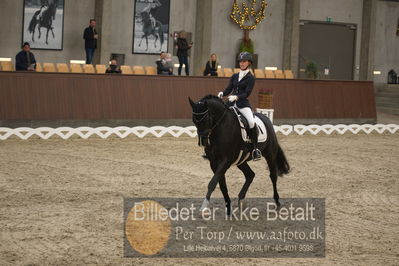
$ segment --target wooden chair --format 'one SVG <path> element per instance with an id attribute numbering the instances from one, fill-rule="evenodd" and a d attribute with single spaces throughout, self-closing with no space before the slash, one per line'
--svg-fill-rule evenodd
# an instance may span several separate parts
<path id="1" fill-rule="evenodd" d="M 224 68 L 223 70 L 225 78 L 226 77 L 230 77 L 234 74 L 232 69 L 230 68 Z"/>
<path id="2" fill-rule="evenodd" d="M 43 72 L 43 68 L 41 63 L 36 63 L 36 72 Z"/>
<path id="3" fill-rule="evenodd" d="M 83 66 L 83 72 L 86 73 L 91 74 L 95 74 L 96 72 L 94 66 L 91 64 L 86 64 L 84 65 Z"/>
<path id="4" fill-rule="evenodd" d="M 54 64 L 52 63 L 43 63 L 43 72 L 57 72 Z"/>
<path id="5" fill-rule="evenodd" d="M 145 71 L 143 67 L 141 66 L 133 66 L 133 74 L 138 75 L 145 75 Z"/>
<path id="6" fill-rule="evenodd" d="M 275 75 L 273 71 L 271 70 L 265 70 L 265 77 L 270 79 L 274 79 L 275 77 Z"/>
<path id="7" fill-rule="evenodd" d="M 56 64 L 58 72 L 63 73 L 69 73 L 69 69 L 67 64 L 65 63 L 58 63 Z"/>
<path id="8" fill-rule="evenodd" d="M 70 64 L 70 72 L 73 73 L 82 73 L 82 69 L 81 64 Z"/>
<path id="9" fill-rule="evenodd" d="M 1 61 L 1 70 L 4 71 L 14 71 L 14 67 L 11 61 Z"/>
<path id="10" fill-rule="evenodd" d="M 96 73 L 99 74 L 105 74 L 106 72 L 106 66 L 104 65 L 96 65 Z"/>
<path id="11" fill-rule="evenodd" d="M 122 65 L 120 68 L 122 72 L 122 74 L 133 74 L 132 68 L 130 66 L 126 65 Z"/>
<path id="12" fill-rule="evenodd" d="M 292 70 L 284 70 L 284 74 L 286 79 L 294 79 L 294 76 Z"/>
<path id="13" fill-rule="evenodd" d="M 256 79 L 257 78 L 265 78 L 265 74 L 263 70 L 261 69 L 255 69 L 254 71 Z"/>
<path id="14" fill-rule="evenodd" d="M 275 70 L 274 73 L 275 74 L 275 78 L 280 79 L 284 79 L 285 78 L 282 70 Z"/>
<path id="15" fill-rule="evenodd" d="M 153 66 L 147 66 L 145 67 L 146 75 L 157 75 L 157 69 Z"/>

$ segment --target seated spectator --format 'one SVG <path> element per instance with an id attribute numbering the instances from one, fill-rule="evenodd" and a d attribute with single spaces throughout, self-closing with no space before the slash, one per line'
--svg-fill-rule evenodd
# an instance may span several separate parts
<path id="1" fill-rule="evenodd" d="M 173 75 L 173 68 L 170 64 L 166 59 L 167 58 L 167 54 L 163 52 L 161 52 L 160 57 L 156 62 L 157 66 L 157 74 L 160 75 Z"/>
<path id="2" fill-rule="evenodd" d="M 120 74 L 122 73 L 120 68 L 117 63 L 117 60 L 113 59 L 112 59 L 110 64 L 106 71 L 106 73 L 115 74 Z"/>
<path id="3" fill-rule="evenodd" d="M 206 66 L 204 72 L 204 76 L 218 76 L 217 70 L 219 65 L 217 61 L 217 57 L 216 54 L 211 54 L 210 59 L 206 64 Z"/>
<path id="4" fill-rule="evenodd" d="M 19 71 L 35 71 L 36 67 L 36 61 L 34 55 L 30 50 L 30 44 L 26 41 L 23 46 L 23 49 L 16 56 L 16 70 Z"/>

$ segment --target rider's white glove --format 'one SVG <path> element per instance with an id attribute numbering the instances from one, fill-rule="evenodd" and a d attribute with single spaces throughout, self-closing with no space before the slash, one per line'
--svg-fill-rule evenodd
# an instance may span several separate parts
<path id="1" fill-rule="evenodd" d="M 238 100 L 238 96 L 234 95 L 230 95 L 228 98 L 229 101 L 232 102 L 237 101 Z"/>
<path id="2" fill-rule="evenodd" d="M 223 92 L 219 92 L 218 95 L 219 98 L 223 98 Z"/>

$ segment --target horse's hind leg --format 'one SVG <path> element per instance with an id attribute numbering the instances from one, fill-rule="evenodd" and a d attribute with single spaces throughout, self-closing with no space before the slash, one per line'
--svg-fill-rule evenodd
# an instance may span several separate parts
<path id="1" fill-rule="evenodd" d="M 155 34 L 154 37 L 155 35 L 154 48 L 157 48 L 157 44 L 156 44 L 158 39 L 158 35 Z"/>
<path id="2" fill-rule="evenodd" d="M 51 33 L 52 31 L 53 40 L 55 37 L 55 33 L 54 35 L 53 27 L 51 27 Z"/>
<path id="3" fill-rule="evenodd" d="M 42 38 L 41 37 L 41 28 L 39 25 L 38 28 L 39 34 L 38 39 Z"/>
<path id="4" fill-rule="evenodd" d="M 277 189 L 277 177 L 278 179 L 277 170 L 277 166 L 275 161 L 272 157 L 270 153 L 266 153 L 268 154 L 265 156 L 268 166 L 270 173 L 270 178 L 272 182 L 273 186 L 273 197 L 277 206 L 280 206 L 279 197 L 279 195 Z"/>
<path id="5" fill-rule="evenodd" d="M 246 180 L 238 196 L 239 200 L 240 203 L 245 197 L 249 187 L 251 184 L 255 176 L 255 174 L 246 162 L 244 162 L 244 163 L 238 166 L 237 167 L 242 171 L 244 175 Z"/>

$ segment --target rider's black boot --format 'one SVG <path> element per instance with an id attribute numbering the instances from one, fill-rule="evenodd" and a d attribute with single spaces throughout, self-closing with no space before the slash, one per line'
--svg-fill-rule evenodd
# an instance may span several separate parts
<path id="1" fill-rule="evenodd" d="M 250 129 L 250 138 L 254 148 L 252 152 L 252 155 L 253 161 L 257 161 L 261 159 L 262 155 L 260 150 L 257 148 L 258 140 L 258 131 L 255 124 L 255 127 Z"/>

